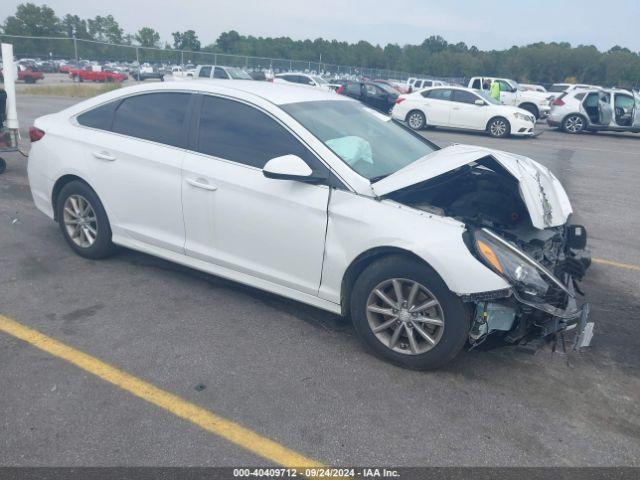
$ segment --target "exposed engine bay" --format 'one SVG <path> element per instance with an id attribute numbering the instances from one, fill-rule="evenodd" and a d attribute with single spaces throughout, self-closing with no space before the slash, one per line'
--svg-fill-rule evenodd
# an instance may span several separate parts
<path id="1" fill-rule="evenodd" d="M 581 293 L 578 285 L 590 263 L 590 258 L 583 252 L 586 245 L 586 232 L 583 227 L 568 224 L 542 229 L 533 227 L 527 207 L 522 199 L 518 180 L 490 155 L 481 159 L 422 182 L 392 193 L 388 197 L 400 203 L 437 215 L 455 218 L 467 226 L 465 241 L 477 258 L 513 284 L 512 290 L 485 296 L 464 299 L 473 305 L 472 326 L 469 336 L 471 345 L 482 343 L 489 334 L 499 334 L 507 343 L 519 343 L 552 337 L 569 330 L 570 325 L 586 321 L 586 316 L 578 306 L 575 299 L 576 293 Z M 584 326 L 578 325 L 577 333 L 582 332 Z"/>

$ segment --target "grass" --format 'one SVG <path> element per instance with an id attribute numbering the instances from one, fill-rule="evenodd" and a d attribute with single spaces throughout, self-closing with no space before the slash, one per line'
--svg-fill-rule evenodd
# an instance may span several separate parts
<path id="1" fill-rule="evenodd" d="M 108 83 L 82 84 L 75 83 L 71 84 L 49 85 L 16 85 L 16 94 L 29 95 L 58 96 L 68 97 L 88 98 L 120 88 L 123 86 L 119 83 Z"/>

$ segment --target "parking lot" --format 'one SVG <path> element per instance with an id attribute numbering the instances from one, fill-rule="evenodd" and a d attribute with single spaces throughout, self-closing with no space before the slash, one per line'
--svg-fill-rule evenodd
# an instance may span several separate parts
<path id="1" fill-rule="evenodd" d="M 567 189 L 575 211 L 574 222 L 587 226 L 594 263 L 583 284 L 597 328 L 592 346 L 579 354 L 566 355 L 545 349 L 532 356 L 514 347 L 466 352 L 445 369 L 429 373 L 404 370 L 374 358 L 362 349 L 349 322 L 326 312 L 136 252 L 125 250 L 109 260 L 94 262 L 78 257 L 67 247 L 56 225 L 33 207 L 26 174 L 26 159 L 18 154 L 5 155 L 9 168 L 0 178 L 0 314 L 172 394 L 170 406 L 160 408 L 141 392 L 116 387 L 104 376 L 92 374 L 0 330 L 0 464 L 6 466 L 156 465 L 161 466 L 223 466 L 268 464 L 260 443 L 246 435 L 233 444 L 203 426 L 203 419 L 176 414 L 191 403 L 324 465 L 462 466 L 640 466 L 640 336 L 638 330 L 640 291 L 640 134 L 565 134 L 537 124 L 544 134 L 532 139 L 493 139 L 479 134 L 426 130 L 423 135 L 442 146 L 454 143 L 478 144 L 529 156 L 550 168 Z M 34 118 L 69 106 L 75 99 L 19 95 L 18 110 L 24 139 Z"/>

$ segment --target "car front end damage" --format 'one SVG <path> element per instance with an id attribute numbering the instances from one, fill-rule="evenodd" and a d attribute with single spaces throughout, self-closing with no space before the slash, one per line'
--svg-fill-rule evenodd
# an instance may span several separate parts
<path id="1" fill-rule="evenodd" d="M 559 338 L 564 341 L 566 332 L 572 331 L 574 348 L 589 346 L 593 332 L 593 323 L 588 319 L 589 307 L 581 299 L 579 284 L 591 262 L 586 250 L 586 228 L 571 223 L 572 208 L 564 189 L 556 177 L 545 167 L 526 157 L 478 147 L 455 145 L 435 152 L 415 166 L 372 185 L 377 193 L 400 203 L 435 215 L 454 218 L 465 225 L 464 242 L 474 258 L 504 280 L 508 288 L 461 295 L 470 313 L 469 343 L 474 347 L 490 337 L 499 337 L 510 344 L 542 345 L 546 340 Z"/>
<path id="2" fill-rule="evenodd" d="M 487 228 L 467 229 L 465 242 L 478 259 L 507 281 L 512 288 L 497 292 L 469 295 L 464 298 L 471 306 L 473 311 L 469 340 L 472 347 L 482 343 L 490 336 L 498 337 L 510 344 L 526 344 L 536 347 L 541 345 L 547 340 L 561 337 L 566 347 L 564 333 L 573 331 L 572 348 L 578 349 L 589 345 L 593 334 L 593 322 L 589 321 L 589 305 L 578 300 L 581 293 L 578 282 L 583 278 L 591 262 L 584 250 L 586 246 L 586 232 L 583 226 L 567 224 L 563 226 L 544 230 L 525 238 L 503 231 L 498 234 Z"/>

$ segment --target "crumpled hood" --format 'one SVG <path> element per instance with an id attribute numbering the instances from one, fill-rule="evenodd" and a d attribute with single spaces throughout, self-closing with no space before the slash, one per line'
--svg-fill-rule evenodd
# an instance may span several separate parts
<path id="1" fill-rule="evenodd" d="M 572 210 L 569 199 L 563 187 L 549 169 L 527 157 L 492 149 L 468 145 L 453 145 L 448 147 L 435 151 L 387 177 L 372 184 L 372 190 L 377 197 L 383 197 L 388 194 L 425 181 L 489 156 L 493 158 L 519 181 L 519 192 L 529 212 L 533 226 L 542 229 L 565 224 Z"/>

